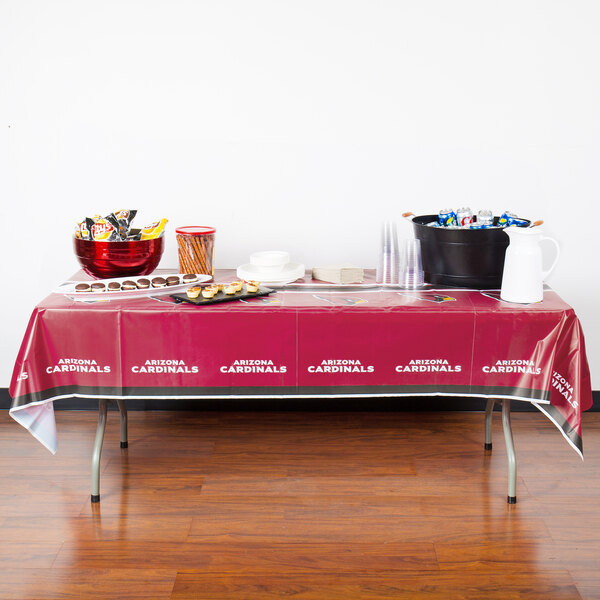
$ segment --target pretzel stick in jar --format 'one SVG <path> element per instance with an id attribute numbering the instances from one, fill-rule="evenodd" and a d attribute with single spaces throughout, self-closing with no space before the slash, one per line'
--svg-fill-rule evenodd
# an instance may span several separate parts
<path id="1" fill-rule="evenodd" d="M 214 237 L 211 235 L 206 241 L 206 246 L 207 250 L 206 253 L 207 257 L 207 262 L 210 261 L 211 269 L 211 274 L 215 275 L 214 274 Z"/>
<path id="2" fill-rule="evenodd" d="M 197 236 L 193 241 L 192 244 L 194 254 L 202 270 L 201 272 L 205 274 L 209 274 L 206 263 L 200 240 L 199 241 Z"/>
<path id="3" fill-rule="evenodd" d="M 189 250 L 188 246 L 186 242 L 183 238 L 183 236 L 177 236 L 177 241 L 178 245 L 179 253 L 180 270 L 184 273 L 196 273 L 190 260 L 189 254 Z"/>
<path id="4" fill-rule="evenodd" d="M 213 248 L 214 244 L 212 236 L 204 236 L 201 240 L 201 244 L 205 261 L 206 266 L 211 275 L 215 274 L 214 273 L 213 256 Z M 210 264 L 210 269 L 208 268 Z"/>
<path id="5" fill-rule="evenodd" d="M 188 262 L 189 267 L 191 268 L 193 273 L 201 273 L 202 271 L 201 265 L 197 259 L 196 254 L 194 250 L 194 240 L 193 236 L 187 236 L 184 242 L 186 255 Z"/>
<path id="6" fill-rule="evenodd" d="M 184 248 L 181 236 L 177 235 L 176 237 L 178 246 L 178 256 L 179 260 L 180 272 L 185 273 L 189 273 L 187 266 L 184 253 Z"/>

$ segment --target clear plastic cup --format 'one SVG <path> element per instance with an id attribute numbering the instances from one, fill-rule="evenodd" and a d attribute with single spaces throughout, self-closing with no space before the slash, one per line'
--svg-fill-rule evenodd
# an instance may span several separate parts
<path id="1" fill-rule="evenodd" d="M 411 239 L 403 241 L 402 249 L 399 273 L 399 284 L 402 288 L 409 289 L 421 288 L 424 284 L 424 274 L 422 266 L 421 253 L 421 247 L 420 240 L 416 239 Z"/>
<path id="2" fill-rule="evenodd" d="M 381 244 L 379 260 L 377 272 L 377 282 L 383 284 L 398 284 L 399 254 L 396 223 L 388 221 L 383 224 L 381 236 Z"/>

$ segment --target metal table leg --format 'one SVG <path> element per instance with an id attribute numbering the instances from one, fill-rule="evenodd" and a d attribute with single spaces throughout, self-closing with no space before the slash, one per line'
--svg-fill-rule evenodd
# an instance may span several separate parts
<path id="1" fill-rule="evenodd" d="M 484 449 L 491 451 L 492 449 L 492 416 L 495 403 L 495 399 L 488 399 L 486 404 L 485 415 L 485 434 Z"/>
<path id="2" fill-rule="evenodd" d="M 502 420 L 508 460 L 508 493 L 507 500 L 509 504 L 516 504 L 517 500 L 516 495 L 516 481 L 517 475 L 516 458 L 512 432 L 510 414 L 510 400 L 506 399 L 502 399 Z"/>
<path id="3" fill-rule="evenodd" d="M 100 460 L 106 425 L 107 413 L 107 399 L 99 399 L 99 410 L 97 430 L 94 443 L 92 459 L 92 482 L 91 503 L 100 502 L 99 488 L 100 480 Z"/>
<path id="4" fill-rule="evenodd" d="M 127 428 L 128 418 L 126 404 L 124 400 L 117 400 L 118 407 L 120 412 L 120 448 L 128 448 L 128 437 Z"/>

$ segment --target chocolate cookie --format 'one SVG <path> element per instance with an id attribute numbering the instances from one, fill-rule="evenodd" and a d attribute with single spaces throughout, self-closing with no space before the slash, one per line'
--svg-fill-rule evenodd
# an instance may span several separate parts
<path id="1" fill-rule="evenodd" d="M 121 288 L 121 284 L 120 284 L 117 282 L 110 282 L 108 285 L 108 291 L 119 291 Z"/>
<path id="2" fill-rule="evenodd" d="M 80 283 L 75 286 L 75 291 L 78 292 L 89 292 L 91 288 L 89 283 Z"/>
<path id="3" fill-rule="evenodd" d="M 138 289 L 146 289 L 150 287 L 150 280 L 146 278 L 142 278 L 138 279 L 136 284 Z"/>
<path id="4" fill-rule="evenodd" d="M 106 286 L 105 284 L 100 282 L 96 282 L 91 285 L 91 290 L 94 292 L 101 292 L 106 291 Z"/>
<path id="5" fill-rule="evenodd" d="M 123 282 L 121 286 L 122 290 L 126 291 L 129 290 L 133 290 L 137 288 L 137 286 L 135 282 L 131 280 L 127 280 Z"/>
<path id="6" fill-rule="evenodd" d="M 166 287 L 167 283 L 166 279 L 162 277 L 154 277 L 151 282 L 153 287 L 155 288 L 159 288 Z"/>
<path id="7" fill-rule="evenodd" d="M 180 282 L 180 280 L 178 276 L 170 276 L 166 278 L 166 282 L 167 286 L 171 286 L 178 285 Z"/>

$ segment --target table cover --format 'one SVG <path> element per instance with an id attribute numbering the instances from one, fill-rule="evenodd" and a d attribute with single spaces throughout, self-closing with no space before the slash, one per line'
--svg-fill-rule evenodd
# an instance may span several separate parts
<path id="1" fill-rule="evenodd" d="M 9 391 L 13 400 L 10 414 L 53 453 L 58 448 L 52 401 L 64 398 L 184 398 L 247 397 L 468 396 L 516 399 L 531 402 L 552 421 L 575 450 L 583 457 L 581 414 L 593 404 L 583 333 L 574 311 L 553 291 L 546 287 L 543 301 L 529 306 L 502 302 L 498 292 L 463 289 L 409 290 L 369 287 L 341 288 L 311 287 L 310 282 L 266 297 L 200 307 L 185 303 L 176 305 L 168 295 L 121 300 L 78 301 L 54 292 L 34 308 L 18 355 Z M 217 280 L 227 280 L 224 273 L 217 273 Z"/>

